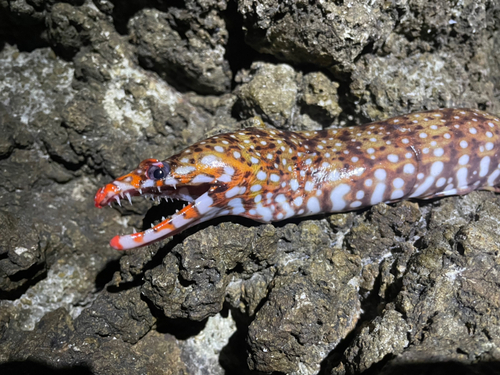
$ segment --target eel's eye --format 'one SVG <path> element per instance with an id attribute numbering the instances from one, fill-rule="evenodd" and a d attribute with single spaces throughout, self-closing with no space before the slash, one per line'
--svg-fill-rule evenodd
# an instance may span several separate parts
<path id="1" fill-rule="evenodd" d="M 148 177 L 151 179 L 156 180 L 160 180 L 166 177 L 168 174 L 170 170 L 168 164 L 164 164 L 163 167 L 155 166 L 156 165 L 152 166 L 148 169 Z"/>

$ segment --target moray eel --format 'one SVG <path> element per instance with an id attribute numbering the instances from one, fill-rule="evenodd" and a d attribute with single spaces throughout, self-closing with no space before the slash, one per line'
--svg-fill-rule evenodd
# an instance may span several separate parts
<path id="1" fill-rule="evenodd" d="M 411 198 L 422 199 L 465 194 L 477 189 L 497 191 L 500 180 L 499 148 L 500 142 L 500 122 L 498 117 L 478 110 L 466 109 L 440 109 L 440 110 L 409 114 L 360 126 L 318 131 L 295 132 L 261 128 L 251 128 L 228 134 L 220 134 L 199 142 L 166 160 L 147 159 L 140 163 L 137 169 L 117 179 L 98 190 L 95 199 L 96 207 L 103 207 L 121 199 L 140 195 L 183 200 L 189 202 L 182 210 L 151 228 L 138 233 L 114 237 L 109 244 L 116 249 L 129 249 L 146 245 L 173 235 L 194 225 L 216 217 L 228 215 L 238 215 L 266 223 L 296 217 L 354 210 L 385 202 L 393 202 Z"/>

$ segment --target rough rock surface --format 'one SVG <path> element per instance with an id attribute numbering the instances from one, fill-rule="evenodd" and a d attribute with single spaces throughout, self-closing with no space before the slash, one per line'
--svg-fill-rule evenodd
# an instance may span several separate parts
<path id="1" fill-rule="evenodd" d="M 292 2 L 273 0 L 187 0 L 182 2 L 89 0 L 0 0 L 0 373 L 155 374 L 255 374 L 272 372 L 294 374 L 381 374 L 500 373 L 500 197 L 487 191 L 437 200 L 380 205 L 362 211 L 263 225 L 241 219 L 227 218 L 211 221 L 147 248 L 118 253 L 107 246 L 112 235 L 146 227 L 177 209 L 164 202 L 153 207 L 145 201 L 101 211 L 92 206 L 94 193 L 100 185 L 136 166 L 145 157 L 163 158 L 206 136 L 249 126 L 258 115 L 270 126 L 286 129 L 321 129 L 333 125 L 353 125 L 412 111 L 449 106 L 470 106 L 500 114 L 500 4 L 493 0 L 450 2 L 445 0 Z"/>

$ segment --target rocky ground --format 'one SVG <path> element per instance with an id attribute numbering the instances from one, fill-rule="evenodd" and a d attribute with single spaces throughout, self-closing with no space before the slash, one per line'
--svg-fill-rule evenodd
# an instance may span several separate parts
<path id="1" fill-rule="evenodd" d="M 247 0 L 122 1 L 114 0 L 0 0 L 0 374 L 255 374 L 271 372 L 293 374 L 500 374 L 500 197 L 488 191 L 430 201 L 380 205 L 361 211 L 268 225 L 232 218 L 210 221 L 154 246 L 121 253 L 107 246 L 111 236 L 149 227 L 151 222 L 175 209 L 164 203 L 153 207 L 145 202 L 100 210 L 92 206 L 96 188 L 135 167 L 145 157 L 162 159 L 209 135 L 247 126 L 255 115 L 279 129 L 312 129 L 359 124 L 407 112 L 442 107 L 475 107 L 500 115 L 500 5 L 496 0 L 460 1 L 394 0 L 311 1 Z"/>

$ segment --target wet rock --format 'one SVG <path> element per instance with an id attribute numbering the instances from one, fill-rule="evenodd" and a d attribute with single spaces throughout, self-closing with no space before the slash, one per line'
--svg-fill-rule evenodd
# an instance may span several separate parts
<path id="1" fill-rule="evenodd" d="M 174 8 L 167 14 L 154 9 L 145 9 L 141 11 L 130 20 L 129 27 L 133 43 L 137 45 L 138 56 L 142 65 L 157 72 L 163 78 L 181 88 L 193 90 L 202 94 L 220 94 L 229 91 L 231 80 L 231 72 L 227 61 L 224 56 L 226 52 L 225 47 L 227 43 L 227 32 L 224 21 L 215 9 L 210 10 L 202 17 L 194 17 L 191 12 Z"/>
<path id="2" fill-rule="evenodd" d="M 301 273 L 275 277 L 266 302 L 257 313 L 255 319 L 249 327 L 249 341 L 250 349 L 249 364 L 251 369 L 267 372 L 277 371 L 287 373 L 297 373 L 311 374 L 319 372 L 319 364 L 326 353 L 335 347 L 339 342 L 355 326 L 359 313 L 359 302 L 357 292 L 358 277 L 360 269 L 360 258 L 340 252 L 335 253 L 325 249 L 315 255 L 302 267 L 297 269 Z"/>
<path id="3" fill-rule="evenodd" d="M 277 65 L 262 63 L 256 63 L 251 67 L 253 76 L 249 82 L 241 86 L 238 92 L 239 103 L 236 105 L 241 108 L 241 117 L 252 117 L 257 115 L 261 116 L 264 120 L 278 127 L 282 127 L 289 126 L 293 121 L 293 117 L 296 106 L 296 102 L 299 89 L 296 80 L 296 73 L 291 66 L 283 64 Z"/>
<path id="4" fill-rule="evenodd" d="M 336 63 L 342 66 L 350 66 L 363 49 L 381 45 L 396 23 L 393 14 L 397 6 L 385 6 L 381 3 L 377 2 L 367 5 L 361 2 L 337 3 L 316 3 L 300 2 L 284 5 L 275 0 L 262 3 L 252 0 L 243 0 L 238 2 L 238 10 L 243 15 L 247 31 L 246 42 L 262 53 L 269 53 L 283 60 L 329 67 Z"/>
<path id="5" fill-rule="evenodd" d="M 48 245 L 47 239 L 41 238 L 40 234 L 24 220 L 19 220 L 11 214 L 5 211 L 0 211 L 0 296 L 3 298 L 10 297 L 21 294 L 26 284 L 29 284 L 38 279 L 45 274 L 46 270 L 45 260 Z"/>
<path id="6" fill-rule="evenodd" d="M 326 75 L 320 72 L 315 72 L 304 75 L 302 85 L 302 92 L 303 110 L 307 112 L 309 117 L 313 118 L 320 124 L 329 124 L 333 123 L 336 117 L 341 113 L 341 109 L 338 103 L 338 98 L 337 91 L 339 84 L 330 80 Z"/>
<path id="7" fill-rule="evenodd" d="M 89 336 L 96 335 L 104 337 L 120 337 L 123 341 L 135 344 L 150 330 L 155 321 L 147 304 L 141 298 L 139 288 L 135 287 L 118 293 L 103 293 L 95 300 L 90 308 L 83 310 L 79 317 L 75 321 L 75 326 L 77 330 Z"/>
<path id="8" fill-rule="evenodd" d="M 144 295 L 156 305 L 168 318 L 189 318 L 195 320 L 202 320 L 221 311 L 228 285 L 234 278 L 240 279 L 242 274 L 248 277 L 261 269 L 262 265 L 252 260 L 255 256 L 257 260 L 265 259 L 276 251 L 276 241 L 275 234 L 266 229 L 248 228 L 239 228 L 237 237 L 233 235 L 235 224 L 222 224 L 217 228 L 210 227 L 201 232 L 195 233 L 183 243 L 176 246 L 171 251 L 163 260 L 163 264 L 145 273 L 146 282 L 141 289 Z M 261 301 L 248 301 L 253 307 Z M 254 297 L 263 298 L 264 294 L 258 294 Z"/>

